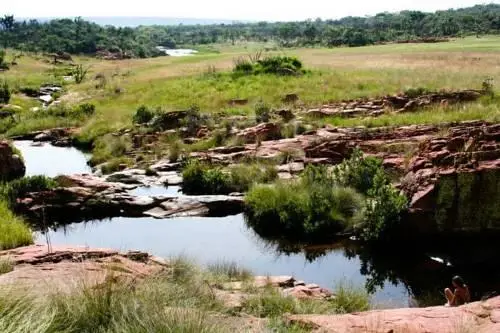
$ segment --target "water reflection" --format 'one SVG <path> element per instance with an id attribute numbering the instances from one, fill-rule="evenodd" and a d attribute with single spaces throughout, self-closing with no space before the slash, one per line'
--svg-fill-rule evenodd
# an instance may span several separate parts
<path id="1" fill-rule="evenodd" d="M 180 186 L 167 186 L 169 187 L 157 185 L 155 186 L 148 186 L 150 187 L 142 186 L 136 188 L 136 189 L 129 191 L 130 194 L 137 196 L 160 196 L 177 197 L 183 195 Z"/>
<path id="2" fill-rule="evenodd" d="M 164 257 L 179 254 L 187 255 L 202 264 L 206 264 L 219 260 L 234 261 L 260 275 L 291 275 L 308 282 L 312 282 L 331 288 L 338 281 L 345 280 L 363 286 L 367 281 L 360 271 L 361 262 L 357 256 L 347 257 L 341 246 L 329 249 L 313 260 L 311 256 L 312 250 L 284 252 L 272 247 L 270 243 L 264 240 L 247 228 L 242 215 L 220 218 L 179 218 L 160 220 L 149 218 L 115 218 L 99 222 L 72 224 L 49 233 L 52 244 L 86 245 L 90 247 L 118 248 L 124 251 L 134 249 L 145 251 Z M 408 293 L 404 287 L 388 284 L 381 288 L 377 289 L 374 295 L 376 302 L 392 306 L 408 306 Z M 41 234 L 37 241 L 44 243 L 45 237 Z"/>
<path id="3" fill-rule="evenodd" d="M 87 160 L 91 157 L 83 153 L 77 149 L 72 147 L 55 147 L 48 143 L 34 143 L 31 141 L 14 141 L 15 147 L 21 151 L 26 167 L 26 176 L 40 175 L 44 175 L 49 177 L 53 177 L 64 174 L 75 174 L 92 173 L 91 169 L 87 164 Z"/>

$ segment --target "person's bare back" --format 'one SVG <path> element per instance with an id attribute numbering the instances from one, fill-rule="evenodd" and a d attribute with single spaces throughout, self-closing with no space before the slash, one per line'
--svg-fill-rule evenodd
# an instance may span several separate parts
<path id="1" fill-rule="evenodd" d="M 459 276 L 455 276 L 452 280 L 453 287 L 455 288 L 453 292 L 448 287 L 444 290 L 447 301 L 447 306 L 459 306 L 470 302 L 470 294 L 468 286 L 464 283 L 463 279 Z"/>

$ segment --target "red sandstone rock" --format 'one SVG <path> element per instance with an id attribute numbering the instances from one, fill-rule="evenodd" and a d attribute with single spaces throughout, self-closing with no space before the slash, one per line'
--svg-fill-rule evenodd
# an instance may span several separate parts
<path id="1" fill-rule="evenodd" d="M 263 123 L 256 126 L 244 129 L 239 134 L 238 132 L 237 137 L 245 140 L 245 142 L 250 143 L 256 142 L 258 140 L 264 141 L 278 138 L 280 135 L 280 128 L 278 124 L 272 123 Z"/>
<path id="2" fill-rule="evenodd" d="M 9 143 L 5 141 L 0 141 L 0 181 L 9 181 L 16 178 L 23 177 L 25 173 L 25 167 L 23 162 L 20 156 L 16 155 Z"/>
<path id="3" fill-rule="evenodd" d="M 141 252 L 120 253 L 111 249 L 95 249 L 84 247 L 67 247 L 61 246 L 53 247 L 49 253 L 47 245 L 35 245 L 6 251 L 0 251 L 0 258 L 8 258 L 15 264 L 14 271 L 0 275 L 0 285 L 21 284 L 42 292 L 48 292 L 60 289 L 67 290 L 80 287 L 83 282 L 89 285 L 96 285 L 102 283 L 110 275 L 133 279 L 143 278 L 162 270 L 168 265 L 162 260 Z"/>
<path id="4" fill-rule="evenodd" d="M 367 332 L 376 333 L 449 333 L 464 332 L 487 333 L 500 332 L 500 296 L 484 302 L 478 302 L 458 307 L 407 308 L 403 309 L 380 310 L 341 315 L 303 315 L 289 316 L 288 319 L 291 323 L 295 323 L 314 328 L 316 332 L 349 333 Z"/>

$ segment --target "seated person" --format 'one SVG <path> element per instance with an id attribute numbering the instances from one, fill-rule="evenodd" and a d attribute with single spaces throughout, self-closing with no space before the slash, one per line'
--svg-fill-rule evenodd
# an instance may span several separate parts
<path id="1" fill-rule="evenodd" d="M 453 287 L 455 288 L 453 292 L 448 288 L 445 289 L 445 295 L 448 302 L 445 306 L 459 306 L 464 304 L 470 302 L 470 294 L 468 286 L 465 283 L 463 279 L 459 276 L 455 276 L 452 280 Z"/>

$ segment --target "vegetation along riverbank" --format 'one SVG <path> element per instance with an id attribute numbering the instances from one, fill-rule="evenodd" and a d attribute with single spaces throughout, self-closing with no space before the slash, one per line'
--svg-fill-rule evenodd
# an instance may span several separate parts
<path id="1" fill-rule="evenodd" d="M 498 240 L 500 233 L 500 101 L 498 86 L 500 70 L 499 6 L 494 4 L 433 13 L 405 12 L 369 17 L 282 23 L 238 23 L 227 25 L 119 28 L 99 26 L 81 19 L 22 23 L 7 15 L 0 22 L 0 167 L 0 331 L 5 332 L 397 332 L 498 332 L 499 299 Z M 443 307 L 442 291 L 457 273 L 471 285 L 472 303 L 458 308 Z M 189 258 L 189 250 L 208 253 L 220 245 L 232 260 Z M 162 50 L 181 47 L 197 50 L 185 56 L 166 56 Z M 185 251 L 188 256 L 168 258 L 168 251 Z M 406 309 L 389 309 L 392 296 Z M 61 175 L 51 173 L 59 166 L 69 166 Z M 328 285 L 327 274 L 336 275 Z"/>

